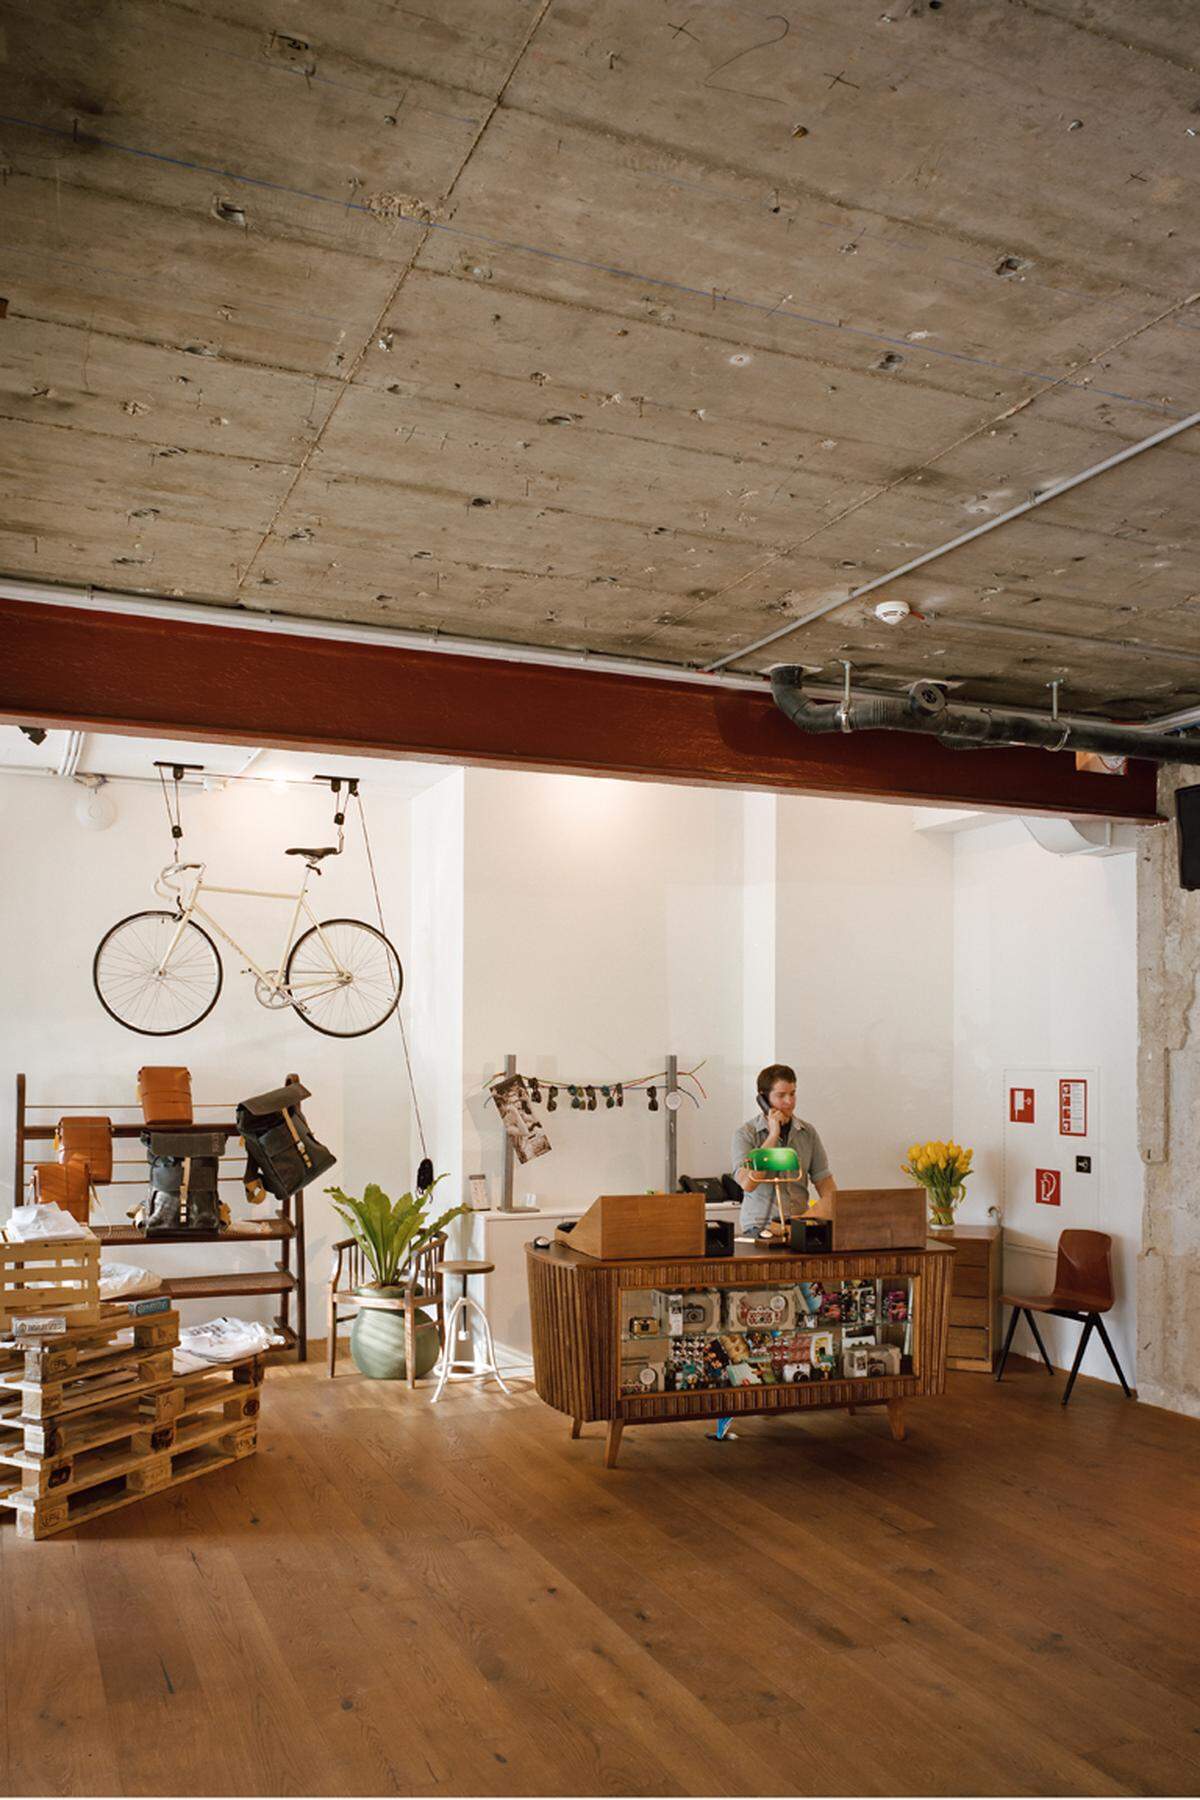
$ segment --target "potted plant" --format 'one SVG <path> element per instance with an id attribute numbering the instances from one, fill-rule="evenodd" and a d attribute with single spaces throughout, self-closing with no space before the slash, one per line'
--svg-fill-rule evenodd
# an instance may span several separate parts
<path id="1" fill-rule="evenodd" d="M 430 1222 L 428 1215 L 435 1180 L 428 1189 L 391 1200 L 378 1184 L 368 1184 L 361 1198 L 347 1195 L 337 1186 L 325 1190 L 362 1251 L 375 1279 L 354 1290 L 365 1298 L 395 1299 L 397 1306 L 388 1308 L 363 1307 L 358 1311 L 350 1331 L 351 1356 L 362 1374 L 374 1379 L 403 1379 L 407 1373 L 404 1298 L 412 1284 L 416 1257 L 452 1220 L 470 1210 L 464 1203 L 452 1208 Z M 414 1356 L 416 1377 L 429 1373 L 439 1356 L 437 1325 L 426 1312 L 417 1309 L 414 1320 Z"/>
<path id="2" fill-rule="evenodd" d="M 902 1165 L 903 1170 L 926 1189 L 928 1197 L 930 1225 L 934 1231 L 953 1231 L 955 1210 L 965 1195 L 965 1183 L 972 1170 L 973 1150 L 952 1142 L 939 1141 L 910 1146 L 907 1162 Z"/>

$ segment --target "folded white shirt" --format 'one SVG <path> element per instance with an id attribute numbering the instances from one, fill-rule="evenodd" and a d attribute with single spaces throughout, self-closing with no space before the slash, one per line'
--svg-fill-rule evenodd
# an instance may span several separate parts
<path id="1" fill-rule="evenodd" d="M 35 1203 L 15 1207 L 4 1229 L 5 1240 L 13 1243 L 49 1240 L 95 1240 L 92 1231 L 55 1203 Z"/>
<path id="2" fill-rule="evenodd" d="M 201 1368 L 262 1353 L 285 1341 L 282 1336 L 259 1323 L 223 1316 L 199 1326 L 185 1328 L 181 1331 L 179 1345 L 175 1353 L 174 1364 L 176 1373 L 189 1373 Z"/>

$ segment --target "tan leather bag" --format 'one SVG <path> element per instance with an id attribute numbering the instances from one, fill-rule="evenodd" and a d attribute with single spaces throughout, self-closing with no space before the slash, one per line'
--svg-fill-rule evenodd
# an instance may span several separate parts
<path id="1" fill-rule="evenodd" d="M 81 1223 L 88 1224 L 91 1186 L 87 1161 L 81 1156 L 72 1156 L 65 1161 L 35 1164 L 33 1174 L 35 1202 L 47 1204 L 56 1204 Z"/>
<path id="2" fill-rule="evenodd" d="M 61 1118 L 56 1127 L 54 1143 L 57 1160 L 64 1164 L 74 1155 L 82 1156 L 87 1163 L 91 1181 L 98 1186 L 111 1182 L 113 1174 L 113 1145 L 112 1122 L 107 1116 L 80 1116 Z"/>
<path id="3" fill-rule="evenodd" d="M 189 1125 L 193 1122 L 193 1115 L 190 1072 L 186 1067 L 168 1066 L 149 1066 L 138 1070 L 139 1098 L 145 1122 L 148 1126 Z"/>

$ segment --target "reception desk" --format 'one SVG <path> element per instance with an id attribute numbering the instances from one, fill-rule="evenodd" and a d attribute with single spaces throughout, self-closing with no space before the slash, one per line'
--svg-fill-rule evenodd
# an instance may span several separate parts
<path id="1" fill-rule="evenodd" d="M 556 1244 L 547 1249 L 526 1245 L 535 1387 L 542 1400 L 571 1418 L 574 1438 L 586 1421 L 607 1421 L 606 1466 L 615 1466 L 624 1426 L 825 1408 L 886 1407 L 893 1437 L 904 1438 L 904 1399 L 943 1392 L 954 1247 L 932 1242 L 922 1248 L 796 1255 L 771 1247 L 749 1247 L 734 1257 L 604 1261 Z"/>

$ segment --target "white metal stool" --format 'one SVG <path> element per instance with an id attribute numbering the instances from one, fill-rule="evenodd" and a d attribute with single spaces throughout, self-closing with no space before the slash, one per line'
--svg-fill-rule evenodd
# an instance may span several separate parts
<path id="1" fill-rule="evenodd" d="M 461 1381 L 494 1378 L 506 1394 L 511 1394 L 498 1367 L 491 1329 L 483 1306 L 468 1293 L 469 1276 L 491 1273 L 495 1265 L 488 1261 L 452 1260 L 436 1263 L 435 1272 L 443 1277 L 456 1274 L 462 1277 L 462 1294 L 455 1300 L 446 1322 L 444 1343 L 436 1387 L 430 1403 L 439 1401 L 448 1380 Z M 477 1315 L 482 1328 L 486 1359 L 482 1364 L 478 1361 L 471 1317 L 472 1312 Z M 470 1345 L 470 1361 L 458 1353 L 460 1337 L 465 1337 Z"/>

